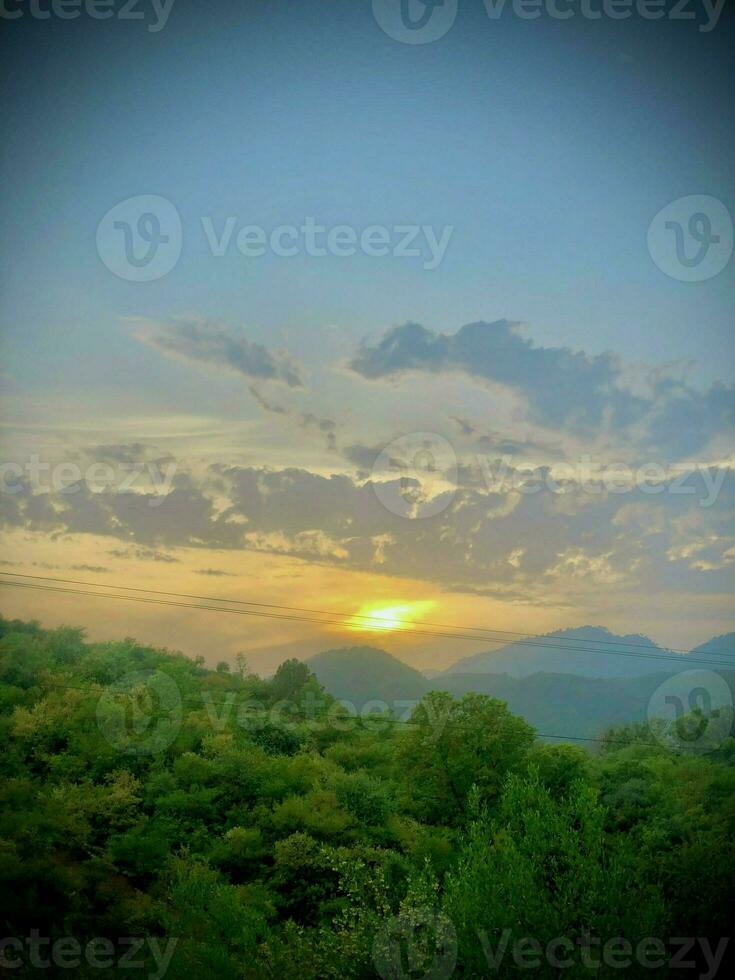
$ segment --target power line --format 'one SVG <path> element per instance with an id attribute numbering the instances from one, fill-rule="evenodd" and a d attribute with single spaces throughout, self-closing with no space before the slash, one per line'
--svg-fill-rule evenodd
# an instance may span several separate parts
<path id="1" fill-rule="evenodd" d="M 550 738 L 568 741 L 603 742 L 609 744 L 634 745 L 641 745 L 653 747 L 661 747 L 661 743 L 655 742 L 644 742 L 635 740 L 633 741 L 626 739 L 611 739 L 605 736 L 590 737 L 566 735 L 560 735 L 538 732 L 537 730 L 536 735 L 540 738 Z"/>
<path id="2" fill-rule="evenodd" d="M 19 572 L 0 572 L 5 577 L 24 578 L 47 582 L 61 582 L 71 585 L 82 585 L 97 589 L 104 588 L 121 589 L 127 592 L 139 592 L 148 595 L 159 595 L 244 606 L 251 606 L 261 609 L 284 609 L 290 612 L 306 613 L 310 615 L 331 616 L 341 621 L 348 620 L 348 625 L 356 629 L 368 629 L 385 630 L 386 626 L 378 617 L 360 614 L 350 615 L 322 609 L 308 609 L 301 606 L 289 606 L 266 602 L 258 602 L 242 599 L 227 599 L 184 592 L 169 592 L 158 589 L 146 589 L 134 586 L 93 582 L 50 575 L 30 575 Z M 424 620 L 408 620 L 391 617 L 391 622 L 407 627 L 424 626 L 434 629 L 479 633 L 499 633 L 505 636 L 517 636 L 521 638 L 519 642 L 531 646 L 544 646 L 554 650 L 574 650 L 568 643 L 580 643 L 622 647 L 626 649 L 650 650 L 649 644 L 629 643 L 622 640 L 595 640 L 572 636 L 558 637 L 559 642 L 553 642 L 556 638 L 552 635 L 543 635 L 479 626 L 460 626 L 443 623 L 431 623 Z M 698 650 L 700 654 L 716 656 L 731 656 L 735 651 Z M 477 638 L 489 643 L 500 643 L 505 641 L 484 635 Z M 669 653 L 689 656 L 689 651 L 669 647 Z M 678 658 L 646 653 L 652 659 L 673 660 Z M 609 651 L 584 648 L 584 653 L 606 653 Z M 352 620 L 367 620 L 366 626 L 356 626 Z"/>
<path id="3" fill-rule="evenodd" d="M 45 586 L 36 584 L 5 581 L 0 584 L 43 591 L 81 595 L 92 597 L 121 599 L 149 604 L 154 604 L 264 618 L 303 622 L 319 625 L 352 626 L 351 617 L 345 617 L 336 620 L 316 619 L 304 616 L 247 609 L 237 609 L 193 603 L 126 595 L 108 592 L 97 592 L 79 589 Z M 669 664 L 675 660 L 681 662 L 679 657 L 670 657 L 653 654 L 640 654 L 628 652 L 582 648 L 571 648 L 560 644 L 528 640 L 525 644 L 544 648 L 559 649 L 574 653 L 596 653 L 641 659 L 656 660 Z M 475 642 L 497 642 L 488 637 L 470 636 L 465 633 L 438 632 L 430 629 L 414 629 L 410 622 L 404 621 L 406 625 L 411 626 L 414 634 L 443 638 L 469 640 Z M 728 667 L 735 666 L 731 661 L 709 660 L 701 660 L 686 655 L 686 664 L 696 663 L 709 666 L 716 665 Z M 358 628 L 375 632 L 386 632 L 385 624 L 366 625 Z M 53 579 L 58 582 L 65 579 Z M 167 593 L 172 596 L 178 593 Z"/>
<path id="4" fill-rule="evenodd" d="M 343 617 L 336 620 L 316 619 L 305 616 L 263 611 L 259 609 L 244 609 L 154 598 L 143 596 L 57 587 L 28 582 L 0 581 L 1 585 L 58 593 L 124 600 L 152 604 L 262 618 L 303 622 L 319 625 L 352 626 L 351 617 Z M 681 663 L 714 666 L 735 667 L 732 661 L 693 658 L 689 654 L 684 657 L 670 657 L 651 654 L 583 648 L 572 648 L 559 644 L 529 640 L 524 644 L 576 653 L 600 654 L 658 661 L 669 664 L 675 660 Z M 429 629 L 415 629 L 412 623 L 404 621 L 414 634 L 441 638 L 469 640 L 473 642 L 494 642 L 488 638 L 460 633 L 440 632 Z M 366 625 L 359 628 L 375 632 L 386 632 L 385 624 L 370 626 Z M 74 581 L 58 578 L 54 579 L 48 578 L 54 581 Z M 156 590 L 134 590 L 156 593 Z M 164 593 L 170 595 L 186 595 L 175 593 Z M 302 610 L 316 613 L 318 611 Z M 5 576 L 10 573 L 0 573 Z"/>
<path id="5" fill-rule="evenodd" d="M 357 619 L 375 624 L 375 628 L 385 630 L 385 624 L 381 624 L 379 617 L 362 614 L 351 615 L 330 611 L 286 605 L 142 588 L 125 585 L 93 582 L 68 578 L 9 572 L 0 572 L 2 576 L 64 583 L 96 588 L 111 588 L 148 594 L 270 609 L 278 609 L 315 615 L 323 615 L 350 620 L 349 624 L 355 628 L 369 628 L 355 625 L 350 621 Z M 404 626 L 423 626 L 436 629 L 498 634 L 519 637 L 521 642 L 531 646 L 535 640 L 544 640 L 543 646 L 573 650 L 565 645 L 569 643 L 602 644 L 630 649 L 650 650 L 650 645 L 616 640 L 598 640 L 575 637 L 559 637 L 513 631 L 490 627 L 458 626 L 454 624 L 441 624 L 420 620 L 405 620 L 392 616 L 392 622 Z M 699 653 L 709 655 L 734 655 L 735 651 L 714 651 L 700 650 Z M 689 651 L 668 647 L 668 653 L 688 655 Z M 494 643 L 507 642 L 494 637 L 483 636 L 485 642 Z M 655 654 L 647 654 L 653 657 L 660 656 Z M 556 644 L 549 641 L 559 640 Z"/>

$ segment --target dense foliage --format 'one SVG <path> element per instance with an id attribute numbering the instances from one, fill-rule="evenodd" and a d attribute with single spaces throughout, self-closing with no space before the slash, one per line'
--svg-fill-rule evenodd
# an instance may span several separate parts
<path id="1" fill-rule="evenodd" d="M 727 933 L 735 892 L 735 745 L 732 737 L 707 758 L 671 754 L 642 725 L 610 736 L 594 754 L 577 746 L 542 744 L 525 721 L 485 694 L 427 693 L 407 724 L 379 714 L 355 718 L 324 692 L 305 664 L 288 660 L 269 681 L 250 674 L 245 661 L 206 670 L 202 660 L 124 642 L 85 644 L 81 631 L 1 620 L 0 625 L 0 726 L 3 748 L 0 787 L 0 913 L 3 936 L 98 937 L 177 937 L 166 977 L 289 978 L 517 975 L 520 968 L 510 952 L 491 970 L 489 963 L 508 938 L 546 945 L 565 936 L 576 949 L 562 970 L 542 961 L 536 976 L 620 976 L 620 969 L 585 966 L 578 956 L 580 937 L 625 938 L 634 945 L 651 937 L 711 936 L 712 946 Z M 409 932 L 434 964 L 433 974 L 399 945 Z M 664 975 L 669 967 L 634 967 L 626 975 Z M 74 975 L 98 976 L 100 971 L 81 963 Z"/>

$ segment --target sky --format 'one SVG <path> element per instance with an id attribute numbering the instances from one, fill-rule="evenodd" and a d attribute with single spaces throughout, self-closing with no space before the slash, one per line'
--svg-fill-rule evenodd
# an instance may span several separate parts
<path id="1" fill-rule="evenodd" d="M 590 623 L 685 648 L 732 629 L 735 381 L 732 238 L 733 180 L 732 18 L 726 11 L 709 30 L 707 7 L 692 2 L 693 20 L 587 19 L 575 3 L 571 18 L 490 16 L 482 0 L 460 0 L 430 14 L 439 37 L 425 41 L 399 24 L 399 2 L 238 2 L 137 4 L 141 18 L 124 19 L 116 2 L 110 19 L 37 17 L 7 0 L 21 15 L 4 24 L 3 82 L 9 118 L 0 161 L 5 196 L 0 230 L 1 570 L 333 611 L 344 617 L 391 609 L 378 632 L 2 587 L 4 614 L 85 625 L 93 639 L 130 635 L 219 661 L 244 650 L 255 670 L 270 671 L 283 659 L 346 644 L 374 642 L 419 667 L 439 668 L 484 646 L 426 637 L 397 619 L 536 632 Z"/>

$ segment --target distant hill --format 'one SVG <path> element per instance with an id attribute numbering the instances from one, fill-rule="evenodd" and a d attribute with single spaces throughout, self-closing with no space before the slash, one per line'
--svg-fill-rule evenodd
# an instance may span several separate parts
<path id="1" fill-rule="evenodd" d="M 555 673 L 538 673 L 522 678 L 487 673 L 483 674 L 455 674 L 435 679 L 434 684 L 458 697 L 469 691 L 487 694 L 507 702 L 511 711 L 522 716 L 544 734 L 588 737 L 595 737 L 607 726 L 645 720 L 646 708 L 650 695 L 668 674 L 655 674 L 642 678 L 623 678 L 602 679 Z"/>
<path id="2" fill-rule="evenodd" d="M 521 678 L 491 674 L 446 674 L 432 682 L 434 686 L 458 696 L 470 691 L 487 694 L 505 701 L 512 712 L 520 715 L 537 728 L 541 735 L 593 738 L 609 726 L 645 721 L 649 697 L 672 672 L 661 672 L 636 678 L 592 678 L 569 674 L 541 673 Z M 721 673 L 735 696 L 735 670 Z"/>
<path id="3" fill-rule="evenodd" d="M 735 631 L 714 637 L 697 647 L 693 648 L 690 652 L 692 655 L 696 655 L 698 659 L 704 659 L 711 655 L 716 657 L 720 660 L 731 660 L 735 669 Z"/>
<path id="4" fill-rule="evenodd" d="M 319 654 L 307 661 L 308 665 L 322 685 L 333 695 L 339 699 L 350 701 L 359 709 L 368 701 L 377 700 L 386 702 L 390 707 L 402 710 L 393 702 L 409 700 L 420 700 L 430 688 L 430 682 L 424 675 L 381 649 L 366 646 L 330 650 Z"/>
<path id="5" fill-rule="evenodd" d="M 368 701 L 379 700 L 404 715 L 406 707 L 398 702 L 418 701 L 430 690 L 445 690 L 457 697 L 469 692 L 483 693 L 506 701 L 511 711 L 526 718 L 541 734 L 593 738 L 610 726 L 645 720 L 648 700 L 665 678 L 686 668 L 707 670 L 706 664 L 687 664 L 687 655 L 671 655 L 664 664 L 673 663 L 675 669 L 661 668 L 657 660 L 626 658 L 585 652 L 596 648 L 589 641 L 623 643 L 628 642 L 631 646 L 608 646 L 608 649 L 639 651 L 639 643 L 661 657 L 667 652 L 642 636 L 619 637 L 602 628 L 587 628 L 558 632 L 554 637 L 582 636 L 584 653 L 514 643 L 500 650 L 466 658 L 443 673 L 426 676 L 385 651 L 374 647 L 355 647 L 325 651 L 306 662 L 329 693 L 361 709 Z M 709 650 L 721 656 L 735 648 L 735 633 L 708 641 L 691 652 L 702 660 L 701 650 Z M 735 671 L 718 669 L 735 695 Z M 594 676 L 593 670 L 630 671 L 629 676 Z M 516 673 L 487 670 L 489 665 L 510 664 Z M 568 670 L 552 669 L 558 663 L 569 664 Z M 544 670 L 531 670 L 536 664 L 544 664 Z"/>
<path id="6" fill-rule="evenodd" d="M 511 711 L 522 716 L 546 736 L 594 738 L 610 726 L 645 720 L 649 698 L 663 681 L 677 671 L 653 671 L 633 677 L 592 677 L 574 673 L 545 671 L 523 676 L 485 672 L 463 673 L 448 671 L 430 679 L 381 649 L 370 647 L 354 647 L 327 651 L 307 661 L 319 680 L 332 695 L 355 705 L 359 711 L 368 701 L 382 701 L 403 715 L 406 706 L 398 702 L 418 701 L 431 689 L 447 691 L 457 697 L 469 692 L 483 693 L 506 701 Z M 735 694 L 735 670 L 722 674 Z M 704 649 L 714 648 L 710 642 Z"/>
<path id="7" fill-rule="evenodd" d="M 541 672 L 559 674 L 572 674 L 592 678 L 627 678 L 643 676 L 662 671 L 675 672 L 687 668 L 685 655 L 671 653 L 643 635 L 617 635 L 602 627 L 585 627 L 562 630 L 526 641 L 516 641 L 502 647 L 463 658 L 452 665 L 442 675 L 482 673 L 507 674 L 513 677 L 525 677 Z M 665 658 L 663 662 L 654 657 Z"/>

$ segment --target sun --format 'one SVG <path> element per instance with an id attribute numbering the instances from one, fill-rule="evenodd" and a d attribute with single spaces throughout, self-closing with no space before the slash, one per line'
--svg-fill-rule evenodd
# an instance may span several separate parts
<path id="1" fill-rule="evenodd" d="M 357 614 L 353 615 L 348 621 L 347 625 L 352 629 L 370 631 L 376 630 L 395 631 L 410 629 L 412 621 L 434 605 L 431 601 L 415 601 L 386 606 L 375 606 L 370 604 L 362 606 Z"/>

